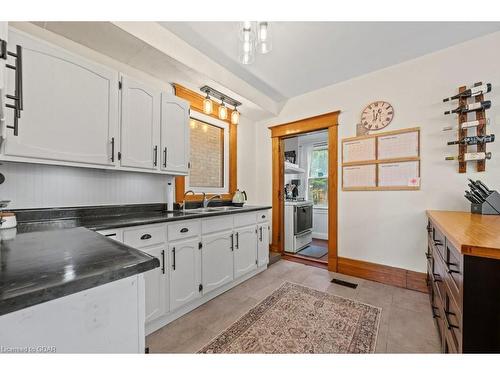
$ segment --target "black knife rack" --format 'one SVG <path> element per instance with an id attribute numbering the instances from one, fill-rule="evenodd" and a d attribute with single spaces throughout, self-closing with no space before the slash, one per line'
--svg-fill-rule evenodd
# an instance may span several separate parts
<path id="1" fill-rule="evenodd" d="M 485 200 L 481 203 L 471 203 L 471 213 L 487 215 L 500 215 L 500 194 L 496 191 L 492 191 Z"/>

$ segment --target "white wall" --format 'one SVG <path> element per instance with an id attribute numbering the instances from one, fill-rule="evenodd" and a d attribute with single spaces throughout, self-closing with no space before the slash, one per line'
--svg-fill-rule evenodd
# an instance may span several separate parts
<path id="1" fill-rule="evenodd" d="M 114 204 L 165 203 L 167 198 L 167 177 L 144 173 L 109 171 L 92 169 L 4 162 L 0 167 L 0 172 L 6 176 L 6 182 L 0 186 L 0 199 L 11 200 L 10 208 L 28 208 Z M 58 35 L 28 23 L 16 23 L 16 28 L 92 60 L 115 69 L 149 84 L 154 85 L 164 90 L 172 89 L 169 82 L 183 81 L 186 77 L 171 76 L 168 82 L 164 82 L 141 71 Z M 253 122 L 241 116 L 241 122 L 238 128 L 238 187 L 248 193 L 250 203 L 256 201 L 255 163 L 249 156 L 255 153 L 255 130 Z"/>
<path id="2" fill-rule="evenodd" d="M 339 192 L 338 243 L 340 256 L 425 272 L 425 264 L 426 219 L 425 209 L 464 210 L 470 209 L 462 193 L 467 187 L 466 178 L 481 179 L 493 188 L 500 189 L 500 141 L 486 147 L 493 153 L 493 159 L 487 162 L 487 173 L 474 173 L 474 165 L 470 163 L 467 174 L 457 174 L 457 162 L 444 161 L 444 155 L 457 153 L 457 147 L 446 146 L 446 141 L 453 136 L 440 131 L 443 125 L 456 124 L 456 117 L 443 116 L 443 111 L 456 104 L 442 103 L 442 98 L 454 94 L 458 86 L 465 84 L 470 85 L 477 81 L 493 83 L 493 91 L 486 96 L 493 104 L 487 115 L 493 120 L 488 132 L 496 133 L 500 122 L 500 71 L 498 63 L 500 59 L 500 33 L 494 33 L 462 44 L 357 78 L 296 97 L 288 101 L 279 117 L 257 124 L 256 139 L 258 203 L 271 204 L 271 142 L 269 126 L 341 109 L 339 124 L 339 139 L 355 135 L 355 127 L 364 106 L 374 100 L 388 100 L 395 108 L 395 118 L 387 130 L 418 126 L 422 128 L 421 151 L 422 187 L 420 191 Z"/>

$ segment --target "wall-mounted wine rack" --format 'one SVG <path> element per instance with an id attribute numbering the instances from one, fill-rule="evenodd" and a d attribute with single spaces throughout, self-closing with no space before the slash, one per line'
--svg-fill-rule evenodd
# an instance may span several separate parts
<path id="1" fill-rule="evenodd" d="M 470 136 L 468 133 L 468 128 L 463 128 L 462 124 L 469 121 L 467 116 L 474 113 L 476 121 L 480 123 L 475 127 L 476 131 L 475 137 L 486 137 L 486 109 L 483 108 L 472 112 L 466 112 L 458 113 L 458 141 L 464 140 L 466 137 Z M 466 173 L 467 169 L 467 161 L 465 156 L 468 152 L 468 147 L 476 147 L 476 153 L 484 153 L 486 156 L 486 142 L 479 142 L 475 145 L 470 145 L 466 143 L 459 143 L 458 146 L 459 173 Z M 473 103 L 467 103 L 470 96 L 462 96 L 449 98 L 444 100 L 445 101 L 452 99 L 458 99 L 459 108 L 468 106 Z M 486 157 L 478 160 L 468 160 L 476 162 L 476 168 L 477 172 L 482 172 L 486 170 Z M 482 91 L 481 93 L 473 96 L 474 103 L 480 103 L 484 102 L 484 95 Z M 463 93 L 468 90 L 466 86 L 462 86 L 458 88 L 459 94 Z M 483 82 L 478 82 L 473 85 L 474 89 L 483 85 Z M 449 110 L 445 114 L 450 112 Z"/>

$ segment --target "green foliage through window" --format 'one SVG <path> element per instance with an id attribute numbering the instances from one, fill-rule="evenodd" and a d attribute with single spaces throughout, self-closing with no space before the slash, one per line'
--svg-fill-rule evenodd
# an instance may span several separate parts
<path id="1" fill-rule="evenodd" d="M 312 200 L 315 206 L 328 206 L 328 149 L 325 147 L 316 147 L 311 151 L 308 184 L 308 198 Z"/>

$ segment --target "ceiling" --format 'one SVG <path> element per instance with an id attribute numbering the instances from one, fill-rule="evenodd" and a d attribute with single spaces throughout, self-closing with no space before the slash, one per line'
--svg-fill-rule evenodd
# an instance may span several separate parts
<path id="1" fill-rule="evenodd" d="M 162 27 L 166 28 L 228 70 L 277 102 L 282 102 L 289 98 L 411 59 L 493 32 L 500 31 L 500 22 L 306 22 L 272 22 L 273 51 L 266 55 L 257 55 L 253 65 L 242 65 L 237 61 L 238 41 L 238 22 L 158 22 Z"/>

